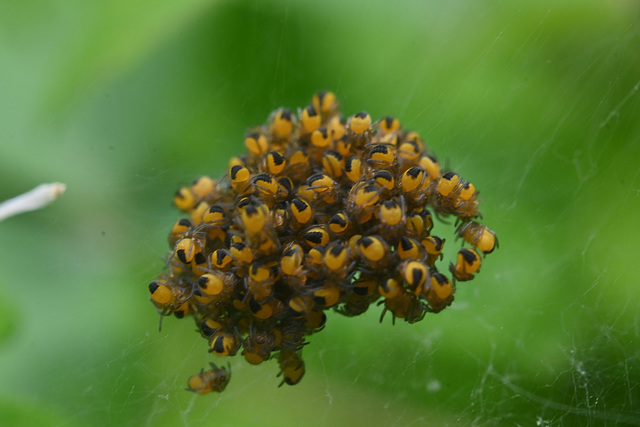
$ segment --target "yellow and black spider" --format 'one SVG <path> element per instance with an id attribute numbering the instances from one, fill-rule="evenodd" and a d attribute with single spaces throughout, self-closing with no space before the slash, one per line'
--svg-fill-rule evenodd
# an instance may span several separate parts
<path id="1" fill-rule="evenodd" d="M 243 136 L 247 154 L 230 159 L 228 169 L 219 181 L 203 175 L 174 193 L 174 204 L 188 215 L 171 226 L 169 237 L 170 251 L 164 272 L 148 286 L 150 299 L 161 314 L 182 318 L 193 316 L 199 334 L 206 339 L 208 351 L 222 357 L 240 353 L 251 365 L 277 359 L 283 384 L 296 385 L 306 372 L 301 353 L 308 336 L 325 328 L 327 309 L 349 317 L 361 315 L 375 302 L 383 306 L 380 322 L 387 313 L 410 324 L 420 321 L 429 313 L 438 313 L 452 303 L 457 282 L 472 280 L 479 272 L 483 257 L 499 246 L 495 232 L 480 222 L 478 190 L 454 171 L 442 171 L 439 162 L 416 131 L 405 130 L 397 118 L 385 117 L 376 121 L 365 111 L 346 118 L 340 114 L 335 93 L 323 91 L 314 95 L 310 105 L 294 113 L 285 107 L 273 111 L 264 125 L 253 127 Z M 199 394 L 223 391 L 230 379 L 231 370 L 213 365 L 188 379 L 188 389 Z M 454 261 L 443 267 L 445 240 L 431 233 L 434 226 L 432 212 L 439 218 L 454 217 L 455 233 L 471 248 L 460 248 Z"/>

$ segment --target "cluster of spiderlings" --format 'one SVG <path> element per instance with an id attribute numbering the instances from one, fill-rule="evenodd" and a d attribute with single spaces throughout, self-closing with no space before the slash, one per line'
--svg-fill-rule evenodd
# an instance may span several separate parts
<path id="1" fill-rule="evenodd" d="M 427 150 L 419 134 L 403 129 L 397 119 L 389 117 L 374 122 L 366 111 L 344 119 L 339 113 L 336 98 L 332 92 L 320 92 L 313 97 L 312 104 L 295 114 L 285 108 L 272 112 L 266 125 L 251 129 L 244 138 L 248 154 L 231 159 L 227 175 L 217 181 L 205 176 L 178 190 L 173 202 L 189 216 L 176 222 L 169 235 L 170 252 L 167 271 L 149 285 L 150 299 L 163 315 L 194 316 L 199 333 L 208 341 L 209 351 L 221 356 L 232 356 L 240 352 L 251 365 L 277 357 L 284 383 L 297 384 L 305 373 L 301 352 L 307 336 L 324 328 L 327 308 L 349 317 L 363 314 L 374 302 L 383 305 L 381 322 L 387 312 L 410 323 L 422 320 L 427 312 L 438 313 L 453 302 L 456 282 L 471 280 L 480 269 L 482 255 L 492 252 L 497 243 L 495 233 L 474 219 L 479 218 L 477 192 L 474 185 L 450 171 L 443 173 L 437 160 Z M 433 214 L 456 217 L 457 233 L 470 247 L 459 249 L 456 263 L 439 270 L 445 240 L 432 234 Z M 188 389 L 202 394 L 225 389 L 231 373 L 212 364 L 212 369 L 189 378 Z"/>

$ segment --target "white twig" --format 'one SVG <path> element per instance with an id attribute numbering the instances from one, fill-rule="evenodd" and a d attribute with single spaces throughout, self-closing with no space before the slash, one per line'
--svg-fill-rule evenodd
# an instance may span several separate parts
<path id="1" fill-rule="evenodd" d="M 61 183 L 50 183 L 39 185 L 30 191 L 0 203 L 0 221 L 12 216 L 22 213 L 42 208 L 49 204 L 59 197 L 66 189 L 66 185 Z"/>

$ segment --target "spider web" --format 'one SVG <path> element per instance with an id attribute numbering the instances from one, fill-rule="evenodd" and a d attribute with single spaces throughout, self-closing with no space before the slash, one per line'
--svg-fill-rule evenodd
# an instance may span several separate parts
<path id="1" fill-rule="evenodd" d="M 3 308 L 0 351 L 0 424 L 67 425 L 360 425 L 640 425 L 639 381 L 640 301 L 633 243 L 640 241 L 637 213 L 640 207 L 639 153 L 640 66 L 637 54 L 639 10 L 635 2 L 542 2 L 524 6 L 498 0 L 431 5 L 403 0 L 394 12 L 383 2 L 202 2 L 156 10 L 136 26 L 123 5 L 105 15 L 115 22 L 101 39 L 86 22 L 101 19 L 99 11 L 78 5 L 75 12 L 44 3 L 36 15 L 8 14 L 50 34 L 49 43 L 37 43 L 27 31 L 5 19 L 0 74 L 3 92 L 0 154 L 3 200 L 48 179 L 67 182 L 68 192 L 50 208 L 0 223 L 5 248 L 0 293 Z M 305 106 L 318 88 L 334 90 L 346 115 L 366 109 L 375 119 L 392 113 L 405 127 L 419 131 L 444 165 L 472 181 L 481 192 L 483 222 L 498 233 L 501 248 L 487 257 L 475 281 L 459 284 L 453 306 L 414 325 L 380 319 L 380 306 L 354 319 L 329 313 L 326 329 L 310 338 L 303 352 L 307 372 L 299 385 L 280 387 L 276 360 L 252 367 L 240 357 L 229 358 L 233 378 L 224 393 L 200 396 L 184 391 L 187 378 L 214 361 L 220 366 L 228 360 L 212 357 L 191 319 L 164 318 L 161 329 L 145 287 L 162 270 L 168 230 L 180 215 L 171 205 L 172 192 L 199 175 L 221 176 L 229 158 L 245 149 L 240 142 L 247 127 L 263 122 L 273 108 Z M 452 260 L 458 246 L 451 224 L 437 222 L 433 232 L 446 238 L 447 259 Z"/>

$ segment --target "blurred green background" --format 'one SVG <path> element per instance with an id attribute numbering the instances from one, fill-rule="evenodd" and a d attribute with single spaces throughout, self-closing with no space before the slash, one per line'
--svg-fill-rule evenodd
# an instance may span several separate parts
<path id="1" fill-rule="evenodd" d="M 640 4 L 636 1 L 396 1 L 217 1 L 195 0 L 93 1 L 0 1 L 0 201 L 16 195 L 42 182 L 61 181 L 68 185 L 67 193 L 52 206 L 0 222 L 1 253 L 0 300 L 0 425 L 150 425 L 154 426 L 243 425 L 640 425 L 640 289 L 637 268 L 640 200 Z M 378 323 L 379 307 L 351 320 L 331 313 L 326 328 L 304 350 L 308 373 L 298 386 L 278 388 L 276 361 L 252 367 L 239 357 L 231 359 L 233 378 L 225 393 L 199 396 L 184 391 L 186 379 L 213 360 L 190 320 L 165 319 L 160 333 L 155 308 L 148 302 L 147 285 L 162 269 L 168 231 L 180 214 L 172 205 L 172 192 L 201 174 L 221 176 L 230 156 L 243 152 L 243 135 L 247 127 L 262 123 L 276 106 L 304 107 L 318 89 L 334 90 L 346 115 L 366 109 L 374 118 L 394 114 L 406 127 L 419 131 L 444 164 L 471 180 L 481 192 L 484 222 L 498 233 L 501 248 L 487 258 L 476 281 L 459 286 L 454 306 L 415 325 Z M 436 234 L 449 226 L 436 223 Z"/>

